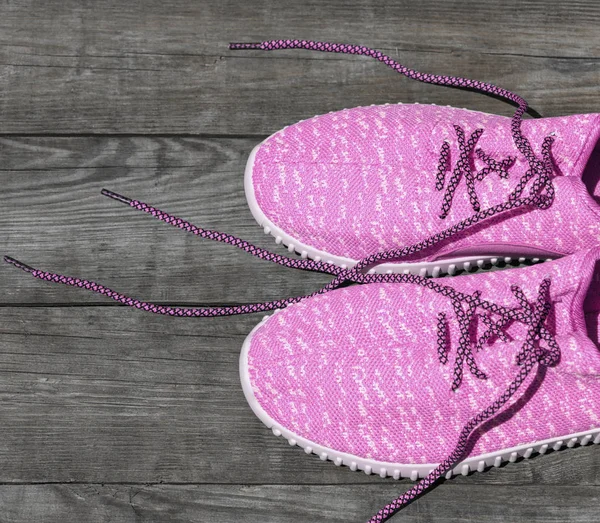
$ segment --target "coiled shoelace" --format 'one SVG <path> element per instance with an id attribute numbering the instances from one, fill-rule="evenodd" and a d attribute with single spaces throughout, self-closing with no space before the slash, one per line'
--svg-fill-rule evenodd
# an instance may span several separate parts
<path id="1" fill-rule="evenodd" d="M 480 151 L 475 152 L 488 166 L 475 175 L 465 166 L 482 130 L 476 130 L 465 143 L 464 129 L 455 128 L 459 139 L 460 158 L 447 186 L 441 217 L 447 217 L 458 182 L 464 177 L 475 214 L 435 235 L 413 245 L 367 256 L 351 269 L 345 269 L 326 262 L 292 258 L 270 252 L 231 235 L 201 228 L 147 204 L 107 190 L 101 191 L 104 195 L 147 213 L 162 221 L 198 236 L 231 245 L 262 259 L 287 267 L 325 273 L 335 276 L 332 281 L 312 294 L 267 302 L 224 307 L 198 308 L 168 307 L 131 298 L 92 281 L 38 270 L 7 256 L 5 261 L 29 273 L 35 278 L 87 289 L 129 306 L 154 313 L 182 317 L 209 317 L 271 311 L 335 289 L 347 282 L 362 284 L 383 282 L 417 284 L 431 289 L 451 299 L 461 333 L 454 368 L 453 391 L 461 385 L 465 361 L 471 373 L 484 380 L 486 376 L 477 368 L 468 334 L 472 320 L 478 316 L 488 328 L 478 341 L 476 349 L 495 337 L 505 340 L 503 329 L 511 320 L 528 325 L 528 332 L 517 360 L 519 371 L 505 392 L 486 409 L 471 419 L 461 430 L 455 449 L 439 466 L 404 494 L 381 509 L 368 523 L 379 523 L 385 521 L 432 486 L 458 463 L 466 451 L 469 437 L 475 429 L 502 409 L 526 380 L 534 367 L 555 365 L 560 360 L 560 351 L 554 339 L 544 326 L 550 307 L 549 295 L 550 279 L 542 280 L 535 304 L 531 305 L 519 287 L 511 288 L 521 308 L 509 309 L 481 299 L 480 294 L 467 295 L 429 279 L 411 274 L 365 274 L 365 270 L 387 261 L 398 260 L 429 248 L 490 217 L 517 209 L 522 212 L 535 207 L 545 209 L 552 204 L 554 193 L 551 178 L 553 169 L 550 155 L 551 137 L 547 137 L 542 144 L 542 159 L 538 158 L 519 128 L 528 104 L 520 96 L 494 85 L 458 77 L 425 74 L 403 66 L 380 52 L 367 47 L 298 40 L 275 40 L 259 43 L 231 44 L 230 49 L 257 49 L 268 50 L 294 48 L 371 56 L 403 75 L 426 83 L 469 88 L 502 97 L 518 106 L 512 118 L 511 131 L 516 147 L 529 163 L 529 168 L 506 201 L 484 210 L 479 210 L 479 203 L 473 184 L 494 170 L 505 177 L 513 158 L 497 161 Z M 446 314 L 440 313 L 438 317 L 438 358 L 442 364 L 448 363 Z M 445 142 L 442 146 L 435 187 L 442 191 L 445 184 L 445 174 L 449 169 L 449 146 Z M 527 196 L 521 194 L 535 176 Z M 540 347 L 541 340 L 547 342 L 547 348 Z M 477 309 L 483 309 L 487 314 L 477 313 Z M 499 316 L 497 320 L 492 319 L 492 314 Z"/>

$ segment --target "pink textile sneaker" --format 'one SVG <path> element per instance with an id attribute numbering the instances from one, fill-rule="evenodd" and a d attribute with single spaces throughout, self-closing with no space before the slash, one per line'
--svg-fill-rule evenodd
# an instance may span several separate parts
<path id="1" fill-rule="evenodd" d="M 404 283 L 377 283 L 340 289 L 290 306 L 264 319 L 245 340 L 240 361 L 242 387 L 253 412 L 276 434 L 322 459 L 383 476 L 426 478 L 371 519 L 372 523 L 383 521 L 442 476 L 467 473 L 550 450 L 600 442 L 600 351 L 597 334 L 600 309 L 600 246 L 541 265 L 440 280 L 405 275 Z"/>
<path id="2" fill-rule="evenodd" d="M 231 44 L 232 49 L 275 49 L 296 48 L 371 56 L 406 76 L 428 83 L 469 88 L 501 97 L 519 106 L 512 118 L 455 108 L 416 104 L 361 107 L 325 114 L 291 125 L 267 138 L 252 151 L 245 171 L 245 191 L 252 214 L 267 233 L 303 256 L 350 268 L 367 256 L 422 243 L 433 237 L 444 237 L 426 250 L 378 267 L 378 271 L 408 272 L 433 276 L 477 265 L 496 264 L 498 260 L 555 258 L 600 244 L 600 114 L 521 120 L 528 106 L 521 97 L 497 86 L 462 78 L 426 74 L 411 70 L 377 51 L 361 46 L 294 40 L 277 40 L 254 44 Z M 548 196 L 546 202 L 528 200 L 539 193 Z M 484 224 L 472 227 L 483 216 L 488 218 Z"/>
<path id="3" fill-rule="evenodd" d="M 409 491 L 384 507 L 369 522 L 383 522 L 442 478 L 456 472 L 464 473 L 553 448 L 600 442 L 600 354 L 597 341 L 600 312 L 600 247 L 547 263 L 517 270 L 472 275 L 439 281 L 410 274 L 366 274 L 359 269 L 390 259 L 390 252 L 368 257 L 349 270 L 331 264 L 273 254 L 231 235 L 203 229 L 145 203 L 103 189 L 103 194 L 196 236 L 232 245 L 260 258 L 283 266 L 332 274 L 331 282 L 309 295 L 244 305 L 202 308 L 172 307 L 135 299 L 92 281 L 36 269 L 7 256 L 5 261 L 39 279 L 87 289 L 134 308 L 158 314 L 180 317 L 209 317 L 269 311 L 288 307 L 261 323 L 245 341 L 240 365 L 243 388 L 253 410 L 275 432 L 323 458 L 382 475 L 425 477 Z M 344 283 L 362 284 L 343 288 Z"/>

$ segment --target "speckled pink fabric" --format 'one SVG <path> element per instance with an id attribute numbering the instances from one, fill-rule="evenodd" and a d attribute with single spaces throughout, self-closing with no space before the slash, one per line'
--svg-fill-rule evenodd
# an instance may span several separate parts
<path id="1" fill-rule="evenodd" d="M 467 137 L 477 128 L 485 129 L 476 146 L 499 161 L 511 155 L 518 159 L 508 170 L 509 177 L 503 180 L 495 172 L 475 184 L 483 209 L 505 201 L 529 166 L 515 147 L 511 134 L 509 118 L 461 109 L 428 105 L 411 104 L 361 107 L 315 117 L 288 127 L 269 137 L 257 150 L 252 173 L 252 185 L 259 208 L 274 224 L 297 241 L 327 253 L 356 260 L 375 253 L 417 243 L 474 214 L 463 179 L 458 187 L 450 213 L 445 220 L 439 218 L 444 192 L 435 189 L 437 166 L 443 141 L 450 143 L 450 164 L 453 168 L 458 158 L 457 136 L 453 125 L 461 125 Z M 543 138 L 555 132 L 552 154 L 555 164 L 555 201 L 549 210 L 537 209 L 512 218 L 496 218 L 440 244 L 420 257 L 431 260 L 457 253 L 504 253 L 527 248 L 538 254 L 565 255 L 600 243 L 600 208 L 586 187 L 598 192 L 597 182 L 600 177 L 600 114 L 524 120 L 521 129 L 539 155 Z M 595 167 L 586 171 L 586 184 L 580 178 L 595 146 Z M 473 169 L 480 170 L 486 165 L 473 153 Z"/>
<path id="2" fill-rule="evenodd" d="M 527 327 L 516 322 L 507 329 L 512 342 L 495 341 L 474 355 L 480 369 L 487 374 L 488 380 L 477 379 L 466 370 L 461 387 L 455 392 L 451 391 L 453 365 L 460 331 L 449 299 L 427 288 L 405 283 L 353 286 L 300 302 L 274 314 L 254 332 L 248 354 L 248 371 L 254 395 L 264 410 L 280 425 L 318 444 L 364 458 L 401 464 L 438 463 L 450 453 L 464 424 L 496 399 L 514 378 L 518 368 L 514 360 L 523 343 Z M 509 287 L 518 284 L 531 302 L 535 299 L 540 282 L 548 275 L 552 280 L 551 291 L 552 310 L 545 324 L 560 346 L 562 355 L 559 365 L 546 369 L 543 378 L 532 376 L 516 396 L 512 405 L 504 410 L 512 415 L 495 417 L 490 430 L 481 434 L 469 455 L 476 455 L 600 427 L 600 350 L 586 335 L 597 332 L 598 310 L 588 292 L 600 252 L 597 248 L 531 267 L 444 279 L 442 283 L 464 292 L 482 291 L 482 298 L 512 308 L 520 307 Z M 441 365 L 436 352 L 436 316 L 445 311 L 450 329 L 449 364 Z M 485 327 L 479 322 L 477 336 Z M 596 282 L 589 292 L 599 290 Z"/>

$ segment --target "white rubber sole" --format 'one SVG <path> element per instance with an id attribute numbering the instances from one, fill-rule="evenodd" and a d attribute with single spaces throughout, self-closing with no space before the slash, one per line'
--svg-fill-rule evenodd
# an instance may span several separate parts
<path id="1" fill-rule="evenodd" d="M 438 464 L 404 464 L 385 462 L 364 458 L 325 447 L 300 436 L 280 425 L 265 412 L 254 395 L 248 372 L 248 352 L 253 334 L 270 316 L 266 316 L 250 333 L 244 341 L 240 358 L 240 376 L 244 394 L 253 412 L 276 436 L 285 438 L 291 446 L 299 446 L 308 454 L 316 454 L 323 461 L 331 461 L 337 466 L 345 465 L 354 471 L 360 470 L 369 475 L 376 474 L 382 477 L 409 478 L 414 481 L 428 475 Z M 527 459 L 536 454 L 544 454 L 549 450 L 557 450 L 573 447 L 577 445 L 600 444 L 600 427 L 591 430 L 525 444 L 465 459 L 446 474 L 447 478 L 457 475 L 467 475 L 471 472 L 481 472 L 490 467 L 499 467 L 505 462 L 514 462 L 521 457 Z"/>
<path id="2" fill-rule="evenodd" d="M 508 253 L 503 257 L 495 255 L 467 256 L 443 259 L 430 262 L 400 263 L 388 263 L 379 265 L 369 271 L 371 273 L 393 273 L 416 274 L 423 277 L 428 276 L 438 277 L 445 274 L 454 275 L 459 272 L 505 264 L 530 262 L 535 263 L 552 259 L 547 257 L 534 258 L 523 256 L 517 253 Z M 333 264 L 345 268 L 351 268 L 359 261 L 353 259 L 335 255 L 312 247 L 294 238 L 272 222 L 261 210 L 256 199 L 252 177 L 255 156 L 262 143 L 252 149 L 246 165 L 244 179 L 244 187 L 247 200 L 250 210 L 254 218 L 263 229 L 265 233 L 274 237 L 277 244 L 283 244 L 290 252 L 299 254 L 303 258 L 308 258 Z"/>

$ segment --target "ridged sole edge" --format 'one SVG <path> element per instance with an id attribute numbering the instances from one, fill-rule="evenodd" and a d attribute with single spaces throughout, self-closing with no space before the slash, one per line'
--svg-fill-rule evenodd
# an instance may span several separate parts
<path id="1" fill-rule="evenodd" d="M 456 257 L 430 262 L 400 263 L 388 263 L 379 265 L 369 271 L 369 273 L 395 273 L 414 274 L 424 277 L 428 276 L 437 277 L 447 274 L 453 276 L 460 272 L 515 263 L 537 263 L 541 261 L 548 261 L 553 258 L 541 257 L 532 258 L 516 254 L 507 253 L 507 256 L 489 255 Z M 277 244 L 283 244 L 289 252 L 298 254 L 303 258 L 309 258 L 316 261 L 322 261 L 339 266 L 345 269 L 351 268 L 356 264 L 357 260 L 339 256 L 314 248 L 297 240 L 277 226 L 263 213 L 257 201 L 252 180 L 252 174 L 256 153 L 264 141 L 253 148 L 250 154 L 246 165 L 244 177 L 244 186 L 247 202 L 253 217 L 266 234 L 272 236 Z"/>
<path id="2" fill-rule="evenodd" d="M 374 474 L 384 477 L 393 477 L 394 479 L 409 478 L 414 481 L 428 475 L 438 464 L 402 464 L 372 460 L 345 453 L 320 445 L 294 433 L 279 424 L 265 412 L 254 395 L 248 372 L 248 353 L 253 335 L 268 319 L 280 311 L 276 311 L 273 315 L 267 316 L 249 333 L 243 344 L 240 357 L 240 377 L 244 394 L 253 412 L 267 428 L 270 428 L 275 436 L 285 438 L 291 446 L 299 446 L 308 454 L 314 454 L 324 461 L 330 460 L 337 466 L 345 465 L 354 471 L 360 470 L 369 475 Z M 506 462 L 514 462 L 521 458 L 527 459 L 535 454 L 542 455 L 551 450 L 555 451 L 566 448 L 571 448 L 577 445 L 600 444 L 600 427 L 587 431 L 551 438 L 465 459 L 446 474 L 446 479 L 456 475 L 467 475 L 472 472 L 482 472 L 491 467 L 499 467 Z"/>

